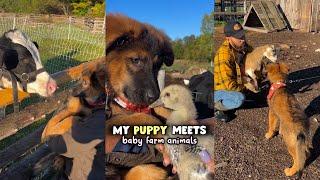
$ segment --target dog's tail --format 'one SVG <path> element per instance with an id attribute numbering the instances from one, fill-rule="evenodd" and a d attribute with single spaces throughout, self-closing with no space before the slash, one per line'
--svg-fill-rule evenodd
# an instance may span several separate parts
<path id="1" fill-rule="evenodd" d="M 152 164 L 146 164 L 142 165 L 139 165 L 129 170 L 125 177 L 125 180 L 163 180 L 167 179 L 167 174 L 165 170 Z"/>
<path id="2" fill-rule="evenodd" d="M 298 170 L 300 171 L 304 168 L 305 164 L 306 161 L 309 156 L 310 152 L 310 148 L 308 139 L 307 138 L 306 134 L 305 134 L 301 132 L 301 133 L 298 134 L 297 139 L 296 147 L 297 161 L 298 164 L 297 165 Z"/>

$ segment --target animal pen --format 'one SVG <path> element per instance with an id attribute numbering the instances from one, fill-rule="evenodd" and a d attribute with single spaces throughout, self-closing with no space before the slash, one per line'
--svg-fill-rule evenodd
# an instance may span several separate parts
<path id="1" fill-rule="evenodd" d="M 215 0 L 214 11 L 215 20 L 222 21 L 236 20 L 241 21 L 249 21 L 243 25 L 247 27 L 248 30 L 255 30 L 259 32 L 268 32 L 279 31 L 284 29 L 288 29 L 297 30 L 303 32 L 318 32 L 320 29 L 320 0 Z"/>
<path id="2" fill-rule="evenodd" d="M 6 112 L 6 117 L 0 120 L 0 179 L 20 179 L 20 178 L 45 176 L 45 173 L 36 174 L 32 170 L 36 165 L 38 161 L 48 161 L 55 155 L 50 152 L 47 146 L 40 144 L 40 137 L 45 124 L 52 116 L 55 110 L 60 106 L 70 93 L 70 89 L 76 86 L 79 78 L 83 70 L 93 68 L 98 63 L 104 63 L 104 36 L 105 22 L 103 18 L 99 19 L 80 18 L 51 15 L 32 15 L 0 14 L 0 33 L 2 34 L 8 30 L 16 28 L 21 30 L 27 34 L 31 39 L 39 44 L 39 50 L 41 59 L 44 67 L 57 83 L 59 88 L 55 93 L 54 97 L 44 98 L 26 93 L 22 92 L 19 93 L 20 109 L 20 113 L 12 113 L 12 105 L 13 101 L 10 96 L 11 89 L 0 90 L 0 105 Z"/>

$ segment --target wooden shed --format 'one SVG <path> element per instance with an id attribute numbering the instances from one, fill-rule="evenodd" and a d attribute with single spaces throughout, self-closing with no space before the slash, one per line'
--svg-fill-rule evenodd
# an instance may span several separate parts
<path id="1" fill-rule="evenodd" d="M 279 4 L 289 23 L 292 29 L 301 31 L 306 32 L 314 32 L 312 31 L 318 32 L 320 29 L 319 6 L 320 0 L 275 0 L 276 3 Z"/>
<path id="2" fill-rule="evenodd" d="M 288 29 L 289 26 L 286 20 L 281 11 L 281 10 L 275 2 L 271 1 L 254 1 L 256 2 L 252 2 L 248 12 L 244 18 L 244 20 L 243 25 L 244 29 L 250 30 L 267 33 L 270 32 L 279 31 L 284 29 Z"/>

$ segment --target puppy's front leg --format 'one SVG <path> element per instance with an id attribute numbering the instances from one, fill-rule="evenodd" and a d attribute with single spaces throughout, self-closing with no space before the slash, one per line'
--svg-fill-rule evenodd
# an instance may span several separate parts
<path id="1" fill-rule="evenodd" d="M 81 117 L 75 116 L 70 116 L 60 121 L 52 126 L 47 126 L 45 130 L 42 135 L 41 140 L 42 142 L 46 140 L 48 137 L 56 135 L 61 135 L 63 134 L 72 128 L 73 124 L 74 121 L 78 121 L 82 118 Z M 50 125 L 49 123 L 48 125 Z"/>
<path id="2" fill-rule="evenodd" d="M 268 139 L 272 138 L 275 135 L 277 123 L 277 117 L 273 111 L 272 112 L 271 108 L 269 108 L 269 128 L 267 133 L 265 134 L 265 138 Z"/>
<path id="3" fill-rule="evenodd" d="M 41 137 L 41 141 L 44 142 L 47 137 L 51 135 L 51 131 L 52 133 L 53 129 L 55 129 L 57 124 L 63 120 L 65 118 L 71 115 L 72 113 L 68 110 L 63 110 L 60 112 L 51 119 L 50 119 L 42 133 Z"/>

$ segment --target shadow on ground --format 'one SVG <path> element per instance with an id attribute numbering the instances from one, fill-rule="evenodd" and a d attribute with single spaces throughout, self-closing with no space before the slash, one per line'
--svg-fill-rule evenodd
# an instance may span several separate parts
<path id="1" fill-rule="evenodd" d="M 313 90 L 311 88 L 312 85 L 317 83 L 320 82 L 320 66 L 316 66 L 318 67 L 314 67 L 300 70 L 290 73 L 288 77 L 289 82 L 288 85 L 289 90 L 293 93 L 302 93 Z M 290 80 L 294 82 L 290 83 Z"/>
<path id="2" fill-rule="evenodd" d="M 316 130 L 312 139 L 312 145 L 313 147 L 310 152 L 310 156 L 306 163 L 306 167 L 307 166 L 313 163 L 320 155 L 320 125 Z M 315 115 L 319 115 L 320 113 L 320 96 L 318 96 L 310 102 L 310 103 L 305 110 L 306 115 L 310 118 L 311 117 Z"/>

